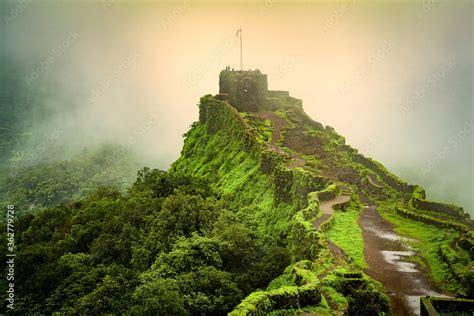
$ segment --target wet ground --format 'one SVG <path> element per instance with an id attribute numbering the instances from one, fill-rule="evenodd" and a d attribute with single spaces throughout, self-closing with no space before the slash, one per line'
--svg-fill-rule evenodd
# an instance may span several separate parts
<path id="1" fill-rule="evenodd" d="M 410 240 L 397 235 L 394 231 L 392 225 L 381 217 L 377 212 L 374 206 L 369 206 L 364 208 L 360 218 L 359 223 L 363 231 L 364 247 L 364 254 L 368 267 L 365 271 L 368 275 L 381 282 L 384 286 L 391 300 L 393 315 L 420 315 L 419 298 L 426 295 L 435 296 L 445 296 L 443 292 L 438 289 L 432 280 L 427 277 L 427 273 L 417 264 L 409 261 L 409 258 L 415 254 L 414 250 L 412 249 L 404 242 Z"/>

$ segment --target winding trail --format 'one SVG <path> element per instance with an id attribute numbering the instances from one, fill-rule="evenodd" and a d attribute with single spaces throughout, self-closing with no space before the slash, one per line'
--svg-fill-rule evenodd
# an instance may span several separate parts
<path id="1" fill-rule="evenodd" d="M 313 223 L 313 226 L 317 229 L 319 229 L 320 225 L 334 213 L 334 207 L 338 205 L 346 203 L 350 201 L 350 195 L 341 195 L 332 200 L 324 201 L 320 202 L 320 209 L 322 213 Z M 334 260 L 330 267 L 323 272 L 317 276 L 319 280 L 322 280 L 338 266 L 344 264 L 348 258 L 345 253 L 332 242 L 328 239 L 326 239 L 327 245 L 332 254 Z M 325 298 L 327 303 L 333 310 L 334 315 L 343 315 L 344 313 L 340 311 L 336 311 L 337 309 L 337 304 L 331 300 L 329 296 L 323 293 L 322 294 Z M 298 314 L 298 316 L 320 315 L 312 312 L 303 312 Z"/>
<path id="2" fill-rule="evenodd" d="M 364 254 L 368 267 L 364 272 L 373 278 L 381 282 L 384 286 L 391 300 L 392 315 L 419 315 L 419 298 L 426 295 L 435 296 L 447 296 L 434 283 L 431 279 L 426 276 L 426 271 L 419 266 L 421 265 L 409 261 L 408 258 L 416 253 L 402 241 L 411 240 L 400 236 L 394 232 L 392 224 L 381 217 L 377 212 L 375 206 L 366 206 L 363 211 L 359 220 L 359 224 L 362 229 L 364 244 Z"/>
<path id="3" fill-rule="evenodd" d="M 320 209 L 322 214 L 313 222 L 314 227 L 319 230 L 320 225 L 331 216 L 334 212 L 334 208 L 335 206 L 349 202 L 350 198 L 350 196 L 346 195 L 340 195 L 342 196 L 338 196 L 334 199 L 326 201 L 322 201 L 320 204 Z"/>
<path id="4" fill-rule="evenodd" d="M 368 266 L 363 272 L 382 283 L 391 299 L 391 315 L 420 315 L 419 304 L 420 296 L 445 296 L 449 293 L 442 292 L 428 276 L 427 271 L 418 264 L 410 261 L 410 257 L 417 253 L 403 242 L 409 239 L 400 236 L 395 233 L 392 224 L 382 218 L 377 212 L 375 206 L 366 206 L 362 211 L 359 221 L 364 241 L 364 256 Z M 267 119 L 272 122 L 273 128 L 271 140 L 268 144 L 271 150 L 280 154 L 288 155 L 277 143 L 281 139 L 282 133 L 288 126 L 288 122 L 283 118 L 270 111 L 262 111 L 254 114 L 263 119 Z M 320 202 L 321 215 L 313 222 L 314 228 L 319 229 L 322 224 L 334 214 L 334 207 L 341 204 L 346 203 L 350 200 L 350 196 L 345 194 L 328 201 Z M 323 278 L 338 265 L 343 263 L 347 258 L 343 251 L 328 240 L 328 246 L 334 258 L 333 264 L 324 272 L 318 275 L 319 280 Z M 292 153 L 288 154 L 294 160 L 288 165 L 289 169 L 302 167 L 306 164 L 305 160 Z M 367 179 L 370 186 L 381 189 L 385 186 L 375 176 L 368 174 Z M 298 315 L 317 315 L 313 313 L 303 312 Z M 363 201 L 369 203 L 369 199 L 363 197 Z M 328 301 L 331 306 L 335 302 Z"/>

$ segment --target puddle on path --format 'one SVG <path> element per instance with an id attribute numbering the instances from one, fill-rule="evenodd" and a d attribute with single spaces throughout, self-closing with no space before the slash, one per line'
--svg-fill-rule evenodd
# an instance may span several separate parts
<path id="1" fill-rule="evenodd" d="M 400 272 L 412 273 L 419 272 L 415 263 L 407 261 L 402 260 L 408 260 L 411 256 L 415 255 L 415 251 L 391 251 L 383 250 L 382 253 L 386 262 L 390 264 L 395 265 L 397 270 Z"/>
<path id="2" fill-rule="evenodd" d="M 364 207 L 359 223 L 362 229 L 364 241 L 364 255 L 369 267 L 365 272 L 372 277 L 380 281 L 385 287 L 391 299 L 393 315 L 420 315 L 419 298 L 426 295 L 435 296 L 444 296 L 431 279 L 427 278 L 422 268 L 416 263 L 410 261 L 409 258 L 416 254 L 406 243 L 406 241 L 415 242 L 413 239 L 405 238 L 398 235 L 394 232 L 391 224 L 386 221 L 376 212 L 375 207 Z"/>

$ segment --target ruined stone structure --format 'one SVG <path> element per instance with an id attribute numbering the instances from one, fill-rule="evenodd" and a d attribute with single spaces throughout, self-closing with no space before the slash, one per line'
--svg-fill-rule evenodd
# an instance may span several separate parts
<path id="1" fill-rule="evenodd" d="M 302 108 L 302 101 L 298 99 L 289 96 L 289 91 L 276 91 L 268 90 L 268 84 L 267 75 L 262 73 L 258 70 L 241 71 L 235 70 L 230 70 L 227 68 L 221 71 L 219 78 L 219 93 L 215 97 L 216 99 L 226 101 L 240 112 L 256 112 L 262 110 L 275 110 L 280 108 L 295 107 Z"/>

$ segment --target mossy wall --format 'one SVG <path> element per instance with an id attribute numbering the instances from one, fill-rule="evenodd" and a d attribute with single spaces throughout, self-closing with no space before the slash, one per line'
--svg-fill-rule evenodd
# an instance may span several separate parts
<path id="1" fill-rule="evenodd" d="M 339 191 L 336 184 L 332 184 L 328 186 L 323 190 L 317 193 L 318 197 L 320 201 L 326 201 L 334 199 L 337 195 Z"/>
<path id="2" fill-rule="evenodd" d="M 310 221 L 305 219 L 303 214 L 300 210 L 294 217 L 289 238 L 289 243 L 288 247 L 293 262 L 304 260 L 315 260 L 319 255 L 321 247 L 321 237 L 320 232 L 316 230 Z"/>
<path id="3" fill-rule="evenodd" d="M 228 135 L 231 139 L 240 140 L 244 142 L 246 150 L 255 157 L 258 155 L 259 144 L 255 133 L 245 122 L 239 114 L 236 109 L 226 103 L 226 102 L 214 99 L 210 94 L 201 98 L 199 116 L 199 121 L 207 126 L 208 132 L 212 134 L 218 131 L 222 131 Z"/>
<path id="4" fill-rule="evenodd" d="M 456 219 L 464 221 L 469 219 L 469 215 L 463 212 L 463 208 L 455 205 L 445 204 L 413 197 L 411 202 L 413 207 L 422 210 L 446 214 Z"/>
<path id="5" fill-rule="evenodd" d="M 273 151 L 268 149 L 263 149 L 260 154 L 260 165 L 263 173 L 268 174 L 273 174 L 276 170 L 279 165 L 283 165 L 284 164 L 290 160 L 290 156 L 284 156 Z"/>
<path id="6" fill-rule="evenodd" d="M 317 305 L 321 300 L 321 290 L 319 285 L 306 285 L 301 287 L 291 286 L 287 286 L 276 290 L 268 291 L 255 292 L 250 295 L 229 314 L 229 316 L 261 316 L 268 315 L 271 311 L 285 309 L 293 309 L 311 305 Z"/>
<path id="7" fill-rule="evenodd" d="M 412 211 L 398 207 L 396 209 L 397 213 L 407 218 L 433 225 L 438 227 L 445 228 L 452 228 L 458 230 L 462 230 L 466 228 L 466 226 L 456 222 L 443 220 L 426 215 L 422 214 L 418 214 Z"/>
<path id="8" fill-rule="evenodd" d="M 276 90 L 269 90 L 268 93 L 268 97 L 271 98 L 276 98 L 289 97 L 289 93 L 288 91 Z"/>
<path id="9" fill-rule="evenodd" d="M 352 152 L 351 157 L 353 161 L 362 165 L 369 169 L 375 173 L 386 183 L 393 188 L 399 191 L 412 194 L 415 189 L 415 185 L 410 185 L 402 181 L 387 171 L 385 167 L 384 167 L 379 163 L 356 152 Z M 349 151 L 346 146 L 346 151 Z"/>
<path id="10" fill-rule="evenodd" d="M 291 231 L 289 237 L 289 243 L 288 245 L 291 256 L 293 262 L 304 260 L 315 260 L 318 256 L 322 247 L 321 242 L 321 232 L 326 230 L 330 227 L 334 220 L 333 216 L 330 217 L 316 229 L 313 223 L 320 214 L 320 202 L 319 195 L 329 199 L 329 196 L 336 196 L 337 187 L 334 183 L 326 182 L 326 186 L 321 189 L 309 192 L 304 200 L 305 202 L 305 207 L 294 215 Z M 341 203 L 340 207 L 343 207 L 343 205 L 348 203 Z"/>
<path id="11" fill-rule="evenodd" d="M 390 308 L 390 303 L 389 299 L 385 294 L 384 288 L 381 283 L 360 272 L 350 272 L 344 269 L 340 268 L 342 271 L 336 270 L 325 278 L 322 282 L 324 286 L 329 286 L 333 288 L 339 293 L 346 297 L 349 304 L 347 314 L 350 315 L 388 315 Z"/>
<path id="12" fill-rule="evenodd" d="M 452 249 L 449 245 L 444 244 L 440 245 L 437 253 L 441 259 L 447 266 L 452 274 L 461 285 L 466 292 L 461 294 L 463 294 L 469 297 L 474 297 L 474 271 L 471 271 L 472 261 L 472 255 L 473 254 L 469 253 L 467 258 L 463 258 L 464 255 L 461 249 Z"/>
<path id="13" fill-rule="evenodd" d="M 208 179 L 216 189 L 226 195 L 231 195 L 232 206 L 240 209 L 244 206 L 249 214 L 257 219 L 262 233 L 271 235 L 274 239 L 281 239 L 283 243 L 290 229 L 290 220 L 296 211 L 292 205 L 282 203 L 275 205 L 275 191 L 271 172 L 272 166 L 277 163 L 278 157 L 268 154 L 267 159 L 269 173 L 264 173 L 260 159 L 262 152 L 266 152 L 266 145 L 258 141 L 251 128 L 245 122 L 237 111 L 226 103 L 212 98 L 212 96 L 201 97 L 200 110 L 200 122 L 194 123 L 191 129 L 185 135 L 185 139 L 181 156 L 172 166 L 170 170 Z"/>
<path id="14" fill-rule="evenodd" d="M 307 197 L 310 192 L 323 190 L 331 180 L 323 177 L 317 176 L 313 173 L 300 168 L 293 169 L 289 169 L 284 166 L 279 166 L 275 171 L 275 188 L 277 201 L 280 201 L 294 204 L 299 208 L 304 208 L 307 204 Z"/>
<path id="15" fill-rule="evenodd" d="M 229 315 L 232 316 L 258 315 L 268 315 L 271 311 L 301 308 L 307 306 L 314 306 L 320 303 L 322 296 L 318 278 L 312 270 L 313 266 L 312 261 L 304 260 L 294 264 L 291 270 L 293 282 L 297 286 L 284 286 L 274 290 L 253 292 L 242 301 Z"/>
<path id="16" fill-rule="evenodd" d="M 270 110 L 271 111 L 275 111 L 278 109 L 279 109 L 283 108 L 283 104 L 281 99 L 276 97 L 271 97 L 273 98 L 267 98 L 265 102 L 264 109 Z"/>
<path id="17" fill-rule="evenodd" d="M 423 316 L 453 315 L 474 315 L 474 300 L 470 299 L 452 298 L 436 298 L 427 296 L 420 298 L 420 315 Z"/>
<path id="18" fill-rule="evenodd" d="M 456 244 L 461 248 L 468 252 L 470 255 L 472 260 L 474 260 L 474 241 L 472 237 L 473 233 L 473 231 L 469 232 L 471 233 L 467 233 L 458 237 L 456 240 Z"/>

